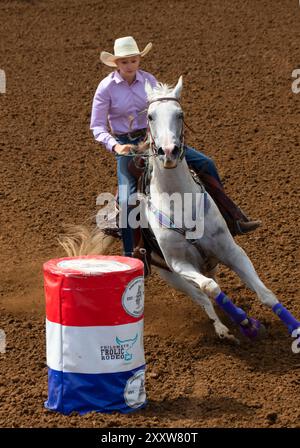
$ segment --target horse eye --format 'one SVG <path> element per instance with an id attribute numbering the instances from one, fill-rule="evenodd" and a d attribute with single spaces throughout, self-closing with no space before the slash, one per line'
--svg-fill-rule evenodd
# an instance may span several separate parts
<path id="1" fill-rule="evenodd" d="M 153 117 L 150 113 L 148 116 L 149 121 L 153 121 Z"/>
<path id="2" fill-rule="evenodd" d="M 184 116 L 182 112 L 178 114 L 178 118 L 181 119 L 183 119 L 183 115 Z"/>

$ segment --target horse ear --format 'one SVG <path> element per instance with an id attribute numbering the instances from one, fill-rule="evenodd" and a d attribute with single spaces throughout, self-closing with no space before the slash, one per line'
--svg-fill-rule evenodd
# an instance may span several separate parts
<path id="1" fill-rule="evenodd" d="M 176 86 L 175 87 L 173 91 L 173 94 L 175 98 L 179 99 L 180 97 L 183 85 L 182 76 L 180 76 Z"/>
<path id="2" fill-rule="evenodd" d="M 145 90 L 148 98 L 148 100 L 151 95 L 152 93 L 152 87 L 149 81 L 148 80 L 147 78 L 145 81 Z"/>

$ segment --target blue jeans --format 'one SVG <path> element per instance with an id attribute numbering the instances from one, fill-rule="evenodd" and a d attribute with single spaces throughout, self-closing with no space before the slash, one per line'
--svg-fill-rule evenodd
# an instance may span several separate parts
<path id="1" fill-rule="evenodd" d="M 124 156 L 116 154 L 118 183 L 119 186 L 123 185 L 127 188 L 119 188 L 119 204 L 122 209 L 122 204 L 127 207 L 127 218 L 130 211 L 130 207 L 128 207 L 128 199 L 130 195 L 136 192 L 137 188 L 137 183 L 136 179 L 128 170 L 128 165 L 131 159 L 131 157 Z M 189 146 L 185 146 L 186 151 L 185 156 L 187 163 L 193 168 L 207 173 L 211 175 L 222 185 L 218 172 L 213 160 L 202 153 Z M 127 227 L 121 229 L 125 256 L 131 256 L 134 248 L 134 242 L 133 231 L 128 225 Z M 129 140 L 128 137 L 121 137 L 119 136 L 115 139 L 121 144 L 137 144 L 143 139 L 140 137 L 134 140 Z"/>

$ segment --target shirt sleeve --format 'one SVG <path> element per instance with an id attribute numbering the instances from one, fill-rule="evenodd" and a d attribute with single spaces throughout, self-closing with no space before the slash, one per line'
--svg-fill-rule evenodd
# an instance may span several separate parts
<path id="1" fill-rule="evenodd" d="M 107 123 L 108 125 L 108 115 L 110 104 L 110 97 L 109 93 L 105 87 L 100 83 L 95 93 L 93 100 L 91 117 L 90 128 L 92 130 L 95 140 L 101 143 L 110 151 L 117 142 L 113 136 L 109 133 Z"/>

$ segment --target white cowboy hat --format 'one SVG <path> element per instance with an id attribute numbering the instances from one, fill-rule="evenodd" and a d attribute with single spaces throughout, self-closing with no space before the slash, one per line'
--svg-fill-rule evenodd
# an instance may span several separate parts
<path id="1" fill-rule="evenodd" d="M 114 45 L 114 55 L 103 50 L 100 55 L 100 60 L 106 65 L 112 67 L 117 67 L 115 61 L 120 58 L 128 57 L 137 55 L 144 56 L 150 51 L 152 47 L 152 43 L 147 44 L 143 51 L 140 51 L 135 40 L 132 36 L 129 36 L 116 39 Z"/>

